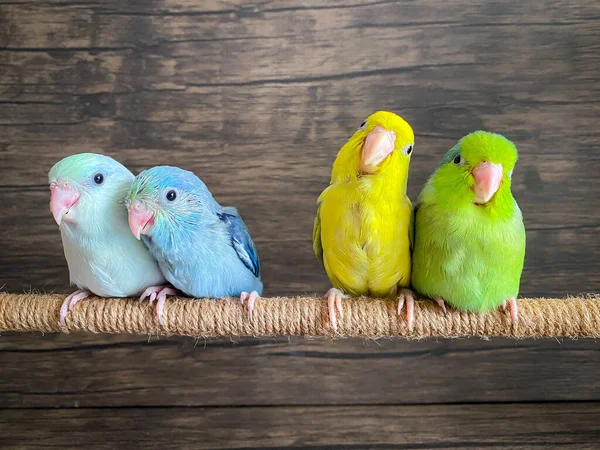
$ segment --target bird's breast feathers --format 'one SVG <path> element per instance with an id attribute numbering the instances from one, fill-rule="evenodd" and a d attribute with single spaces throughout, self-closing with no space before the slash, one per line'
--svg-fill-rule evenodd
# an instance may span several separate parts
<path id="1" fill-rule="evenodd" d="M 325 267 L 330 277 L 348 291 L 360 294 L 388 290 L 402 279 L 408 280 L 410 276 L 410 256 L 409 233 L 411 206 L 406 195 L 369 195 L 347 184 L 331 185 L 321 196 L 320 218 L 321 222 L 321 235 Z"/>
<path id="2" fill-rule="evenodd" d="M 130 234 L 116 233 L 111 236 L 92 238 L 75 234 L 62 232 L 64 252 L 68 263 L 71 283 L 81 288 L 88 289 L 96 295 L 122 297 L 138 295 L 147 287 L 164 283 L 164 278 L 156 262 L 142 242 L 137 240 Z"/>

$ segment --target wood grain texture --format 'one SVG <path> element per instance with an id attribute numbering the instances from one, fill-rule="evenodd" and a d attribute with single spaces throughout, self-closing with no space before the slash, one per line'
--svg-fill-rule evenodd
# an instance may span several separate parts
<path id="1" fill-rule="evenodd" d="M 124 5 L 115 1 L 88 4 L 65 2 L 12 2 L 0 5 L 5 20 L 0 35 L 0 146 L 3 168 L 0 191 L 3 210 L 13 215 L 1 218 L 8 230 L 0 239 L 5 251 L 0 260 L 6 290 L 67 289 L 66 266 L 61 255 L 59 235 L 47 210 L 46 173 L 57 160 L 73 152 L 92 151 L 113 155 L 136 172 L 152 165 L 170 163 L 198 172 L 221 202 L 238 206 L 252 230 L 263 261 L 266 292 L 270 295 L 322 292 L 329 283 L 312 253 L 310 239 L 317 195 L 327 184 L 331 162 L 339 148 L 365 116 L 376 109 L 390 109 L 403 114 L 416 129 L 417 145 L 411 169 L 410 192 L 413 199 L 443 153 L 462 135 L 480 127 L 504 133 L 518 144 L 522 157 L 515 173 L 514 190 L 526 217 L 529 244 L 522 293 L 529 296 L 575 294 L 600 290 L 596 237 L 600 224 L 600 199 L 593 190 L 600 167 L 596 121 L 600 113 L 597 2 L 524 2 L 447 5 L 432 1 L 355 3 L 337 2 L 271 2 L 249 6 L 243 3 L 155 1 Z M 31 227 L 19 227 L 24 219 Z"/>
<path id="2" fill-rule="evenodd" d="M 153 165 L 169 163 L 195 171 L 204 179 L 220 202 L 239 207 L 259 248 L 268 296 L 325 292 L 329 284 L 311 249 L 311 236 L 316 197 L 328 182 L 330 166 L 338 149 L 368 114 L 377 109 L 396 110 L 412 124 L 417 136 L 408 189 L 413 200 L 445 151 L 467 132 L 481 128 L 502 133 L 517 143 L 521 157 L 514 175 L 514 192 L 524 212 L 529 242 L 521 294 L 528 296 L 555 296 L 600 291 L 599 253 L 600 199 L 598 195 L 600 90 L 600 5 L 596 0 L 518 1 L 440 1 L 270 0 L 250 4 L 242 1 L 149 0 L 145 1 L 9 0 L 0 3 L 0 286 L 9 291 L 67 291 L 68 276 L 58 233 L 48 210 L 47 171 L 61 157 L 87 150 L 112 155 L 136 172 Z M 0 337 L 0 448 L 293 448 L 297 449 L 486 448 L 596 448 L 598 440 L 598 343 L 590 341 L 531 341 L 521 342 L 465 340 L 439 342 L 285 341 L 258 340 L 197 342 L 177 339 L 153 341 L 114 336 L 46 336 L 6 334 Z M 90 409 L 46 409 L 80 406 Z"/>
<path id="3" fill-rule="evenodd" d="M 600 407 L 596 404 L 550 405 L 486 405 L 378 406 L 272 408 L 253 407 L 240 409 L 218 408 L 28 410 L 16 411 L 0 411 L 0 425 L 3 429 L 2 442 L 10 449 L 129 449 L 132 442 L 145 449 L 238 449 L 248 450 L 271 449 L 317 450 L 404 449 L 529 449 L 550 448 L 596 450 L 598 441 L 597 424 L 600 419 Z"/>
<path id="4" fill-rule="evenodd" d="M 465 339 L 411 342 L 385 340 L 373 341 L 354 339 L 332 341 L 323 339 L 310 340 L 297 338 L 284 339 L 198 340 L 181 338 L 75 335 L 21 335 L 12 333 L 0 336 L 0 406 L 5 408 L 92 407 L 232 406 L 335 405 L 351 404 L 368 405 L 510 402 L 600 401 L 600 383 L 597 372 L 600 349 L 596 341 L 550 340 L 524 341 Z"/>

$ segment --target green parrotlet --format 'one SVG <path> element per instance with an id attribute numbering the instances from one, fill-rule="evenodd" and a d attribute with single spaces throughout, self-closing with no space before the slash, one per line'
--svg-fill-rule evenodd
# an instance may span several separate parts
<path id="1" fill-rule="evenodd" d="M 512 321 L 517 321 L 517 299 L 525 256 L 526 234 L 521 211 L 511 192 L 511 177 L 519 155 L 514 144 L 501 135 L 483 131 L 476 131 L 462 138 L 444 157 L 440 165 L 427 182 L 420 195 L 415 210 L 415 240 L 413 257 L 412 284 L 417 291 L 437 301 L 444 310 L 446 302 L 458 310 L 483 313 L 509 304 Z"/>

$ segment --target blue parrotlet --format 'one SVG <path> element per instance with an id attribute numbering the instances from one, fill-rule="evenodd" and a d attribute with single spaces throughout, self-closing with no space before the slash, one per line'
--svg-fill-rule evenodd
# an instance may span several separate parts
<path id="1" fill-rule="evenodd" d="M 245 224 L 235 208 L 221 206 L 214 198 L 204 183 L 192 172 L 169 166 L 159 166 L 144 171 L 137 176 L 127 196 L 130 229 L 134 236 L 144 242 L 158 261 L 160 267 L 167 280 L 175 287 L 190 296 L 218 298 L 238 295 L 243 303 L 247 303 L 248 318 L 252 320 L 255 301 L 263 293 L 258 253 Z M 163 298 L 157 304 L 157 314 L 162 324 Z"/>

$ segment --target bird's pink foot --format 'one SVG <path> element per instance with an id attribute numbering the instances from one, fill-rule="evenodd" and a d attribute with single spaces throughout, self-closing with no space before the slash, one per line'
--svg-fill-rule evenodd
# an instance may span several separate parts
<path id="1" fill-rule="evenodd" d="M 502 303 L 502 307 L 503 311 L 506 311 L 507 306 L 507 302 L 510 309 L 510 313 L 512 322 L 516 324 L 518 317 L 518 306 L 515 298 L 510 298 L 509 300 Z"/>
<path id="2" fill-rule="evenodd" d="M 75 304 L 91 295 L 91 292 L 83 289 L 79 289 L 68 296 L 64 301 L 61 307 L 60 312 L 60 322 L 61 326 L 66 326 L 66 316 L 69 311 L 71 311 Z"/>
<path id="3" fill-rule="evenodd" d="M 241 303 L 247 307 L 248 317 L 251 323 L 253 319 L 253 313 L 256 300 L 260 298 L 259 294 L 255 291 L 250 292 L 252 293 L 242 292 L 240 296 Z"/>
<path id="4" fill-rule="evenodd" d="M 148 287 L 142 294 L 139 301 L 140 305 L 147 297 L 151 306 L 157 299 L 156 311 L 160 326 L 166 325 L 162 317 L 164 308 L 165 301 L 168 295 L 177 295 L 176 289 L 172 287 L 167 285 L 168 286 L 156 286 Z"/>
<path id="5" fill-rule="evenodd" d="M 328 306 L 330 322 L 334 330 L 337 330 L 337 323 L 336 310 L 342 320 L 343 318 L 343 311 L 342 298 L 346 297 L 343 292 L 335 288 L 331 288 L 325 295 L 328 300 Z"/>
<path id="6" fill-rule="evenodd" d="M 413 330 L 414 322 L 414 297 L 412 291 L 405 289 L 401 289 L 398 298 L 398 305 L 397 314 L 400 315 L 405 304 L 406 304 L 407 314 L 407 320 L 409 332 Z"/>
<path id="7" fill-rule="evenodd" d="M 434 301 L 441 307 L 445 315 L 446 313 L 447 315 L 447 310 L 446 308 L 444 299 L 440 297 L 434 297 Z"/>

